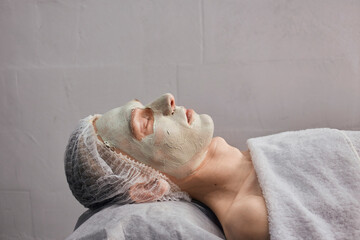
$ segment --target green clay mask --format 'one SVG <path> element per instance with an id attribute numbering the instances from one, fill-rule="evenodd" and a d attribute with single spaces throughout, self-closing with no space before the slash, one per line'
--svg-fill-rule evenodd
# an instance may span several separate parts
<path id="1" fill-rule="evenodd" d="M 109 145 L 117 148 L 135 159 L 160 171 L 178 178 L 184 178 L 193 172 L 200 164 L 204 158 L 207 148 L 211 141 L 213 134 L 213 122 L 210 116 L 205 114 L 199 115 L 191 110 L 187 110 L 183 107 L 174 106 L 174 111 L 170 108 L 169 101 L 170 94 L 166 94 L 144 107 L 140 102 L 133 100 L 121 107 L 113 109 L 101 116 L 96 122 L 98 133 Z M 134 109 L 143 109 L 150 108 L 153 114 L 154 121 L 152 133 L 139 140 L 134 137 L 132 130 L 131 123 L 132 119 L 131 115 Z"/>

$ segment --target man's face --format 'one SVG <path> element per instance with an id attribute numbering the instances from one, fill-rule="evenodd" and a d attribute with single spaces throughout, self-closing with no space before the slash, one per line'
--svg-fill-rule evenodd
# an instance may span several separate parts
<path id="1" fill-rule="evenodd" d="M 113 109 L 103 115 L 96 121 L 96 125 L 99 135 L 112 146 L 117 148 L 138 161 L 150 166 L 158 170 L 178 178 L 182 178 L 187 176 L 199 166 L 205 155 L 212 138 L 214 126 L 211 117 L 205 114 L 199 115 L 192 110 L 176 106 L 174 97 L 170 94 L 165 94 L 146 106 L 135 100 L 131 101 L 121 107 Z"/>

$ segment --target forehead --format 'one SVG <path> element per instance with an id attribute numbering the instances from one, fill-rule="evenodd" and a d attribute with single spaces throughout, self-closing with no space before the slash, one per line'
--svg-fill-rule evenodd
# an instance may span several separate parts
<path id="1" fill-rule="evenodd" d="M 131 100 L 122 106 L 117 108 L 115 108 L 117 113 L 123 115 L 127 117 L 130 117 L 131 113 L 132 110 L 138 108 L 143 108 L 143 105 L 137 100 Z"/>
<path id="2" fill-rule="evenodd" d="M 140 102 L 135 100 L 131 100 L 122 106 L 115 108 L 114 108 L 103 114 L 103 117 L 106 117 L 111 118 L 117 116 L 124 120 L 128 119 L 130 116 L 132 110 L 136 108 L 142 108 L 143 106 Z"/>

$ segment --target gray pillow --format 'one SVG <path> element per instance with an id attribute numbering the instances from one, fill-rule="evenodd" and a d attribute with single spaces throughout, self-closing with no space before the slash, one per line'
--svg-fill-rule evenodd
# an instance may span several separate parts
<path id="1" fill-rule="evenodd" d="M 195 201 L 190 203 L 181 201 L 179 202 L 160 202 L 136 204 L 118 205 L 110 205 L 97 210 L 89 210 L 80 216 L 74 231 L 66 240 L 83 239 L 92 239 L 96 240 L 105 239 L 112 239 L 116 240 L 129 239 L 225 239 L 221 226 L 216 217 L 211 210 L 199 202 Z"/>

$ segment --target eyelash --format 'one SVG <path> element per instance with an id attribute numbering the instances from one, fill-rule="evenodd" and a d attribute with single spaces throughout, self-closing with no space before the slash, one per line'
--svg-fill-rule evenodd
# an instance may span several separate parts
<path id="1" fill-rule="evenodd" d="M 147 128 L 150 118 L 149 116 L 145 116 L 144 119 L 145 117 L 146 121 L 143 126 L 143 130 L 147 129 Z"/>
<path id="2" fill-rule="evenodd" d="M 141 116 L 143 119 L 143 121 L 138 130 L 138 131 L 142 132 L 146 132 L 151 118 L 148 114 L 143 114 L 145 115 Z M 137 109 L 135 108 L 131 110 L 131 115 L 135 114 L 133 112 Z M 134 131 L 133 127 L 132 130 L 133 131 Z M 144 120 L 145 119 L 147 120 Z"/>

